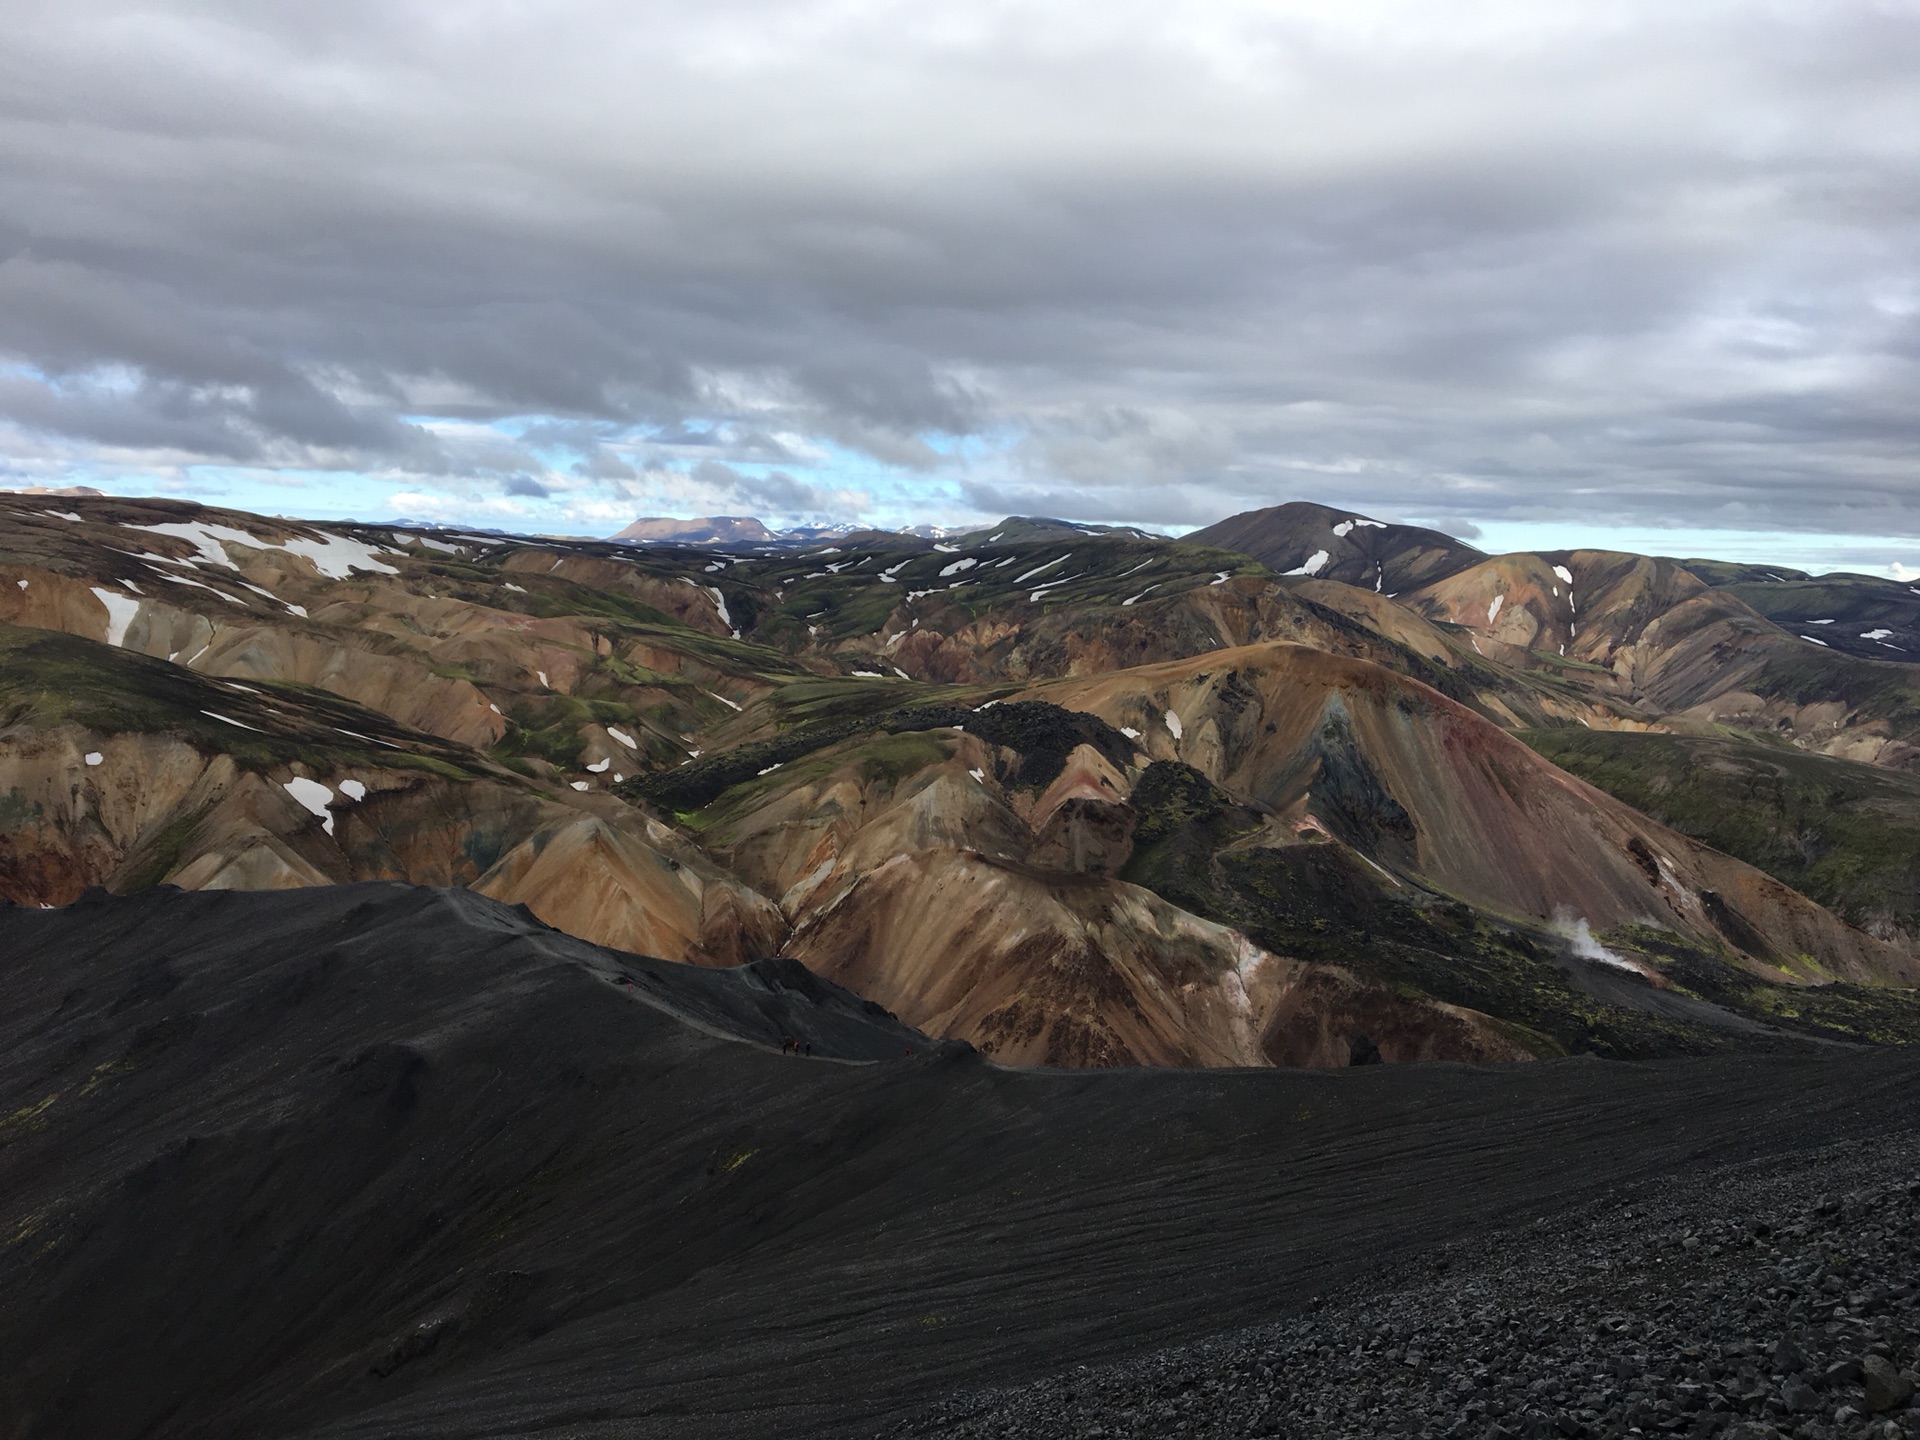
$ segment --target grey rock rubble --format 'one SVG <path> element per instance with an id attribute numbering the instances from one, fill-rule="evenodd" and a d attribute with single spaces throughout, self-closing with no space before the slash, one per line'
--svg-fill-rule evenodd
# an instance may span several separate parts
<path id="1" fill-rule="evenodd" d="M 1674 1185 L 1624 1192 L 1574 1213 L 1427 1254 L 1322 1301 L 1316 1310 L 1267 1327 L 1009 1390 L 956 1397 L 893 1428 L 891 1437 L 940 1436 L 963 1440 L 1128 1440 L 1132 1437 L 1489 1440 L 1673 1435 L 1718 1440 L 1920 1439 L 1915 1369 L 1920 1368 L 1920 1136 L 1900 1135 L 1870 1146 L 1856 1144 L 1720 1170 Z"/>

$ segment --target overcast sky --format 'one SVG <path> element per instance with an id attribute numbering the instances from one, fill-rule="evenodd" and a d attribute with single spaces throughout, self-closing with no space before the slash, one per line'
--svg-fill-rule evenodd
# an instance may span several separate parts
<path id="1" fill-rule="evenodd" d="M 1315 2 L 863 3 L 588 0 L 258 0 L 229 4 L 6 0 L 0 60 L 0 484 L 82 483 L 295 514 L 423 517 L 599 533 L 640 514 L 748 513 L 897 523 L 1037 512 L 1179 529 L 1258 505 L 1305 497 L 1492 538 L 1681 525 L 1734 546 L 1779 530 L 1778 558 L 1856 544 L 1873 564 L 1920 557 L 1920 3 Z"/>

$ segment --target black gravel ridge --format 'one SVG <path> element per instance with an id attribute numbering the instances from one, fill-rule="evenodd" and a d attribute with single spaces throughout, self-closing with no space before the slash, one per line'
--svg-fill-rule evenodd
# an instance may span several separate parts
<path id="1" fill-rule="evenodd" d="M 601 950 L 470 892 L 362 884 L 281 892 L 144 892 L 45 911 L 0 907 L 0 1430 L 7 1440 L 449 1440 L 536 1435 L 577 1440 L 731 1440 L 885 1434 L 898 1422 L 977 1435 L 1360 1435 L 1606 1432 L 1632 1419 L 1649 1435 L 1752 1420 L 1791 1429 L 1867 1403 L 1867 1387 L 1828 1369 L 1885 1345 L 1894 1383 L 1911 1360 L 1912 1192 L 1920 1117 L 1920 1052 L 1839 1047 L 1648 1062 L 1361 1066 L 1332 1071 L 1020 1071 L 920 1035 L 786 961 L 715 972 Z M 1800 1346 L 1815 1407 L 1768 1366 L 1782 1336 Z"/>
<path id="2" fill-rule="evenodd" d="M 1489 1239 L 1441 1248 L 1335 1296 L 1286 1322 L 1006 1391 L 961 1396 L 898 1425 L 889 1436 L 974 1440 L 1279 1437 L 1295 1440 L 1393 1436 L 1438 1440 L 1530 1440 L 1673 1435 L 1719 1440 L 1908 1440 L 1920 1430 L 1920 1138 L 1909 1134 L 1711 1171 L 1683 1182 L 1640 1187 Z"/>

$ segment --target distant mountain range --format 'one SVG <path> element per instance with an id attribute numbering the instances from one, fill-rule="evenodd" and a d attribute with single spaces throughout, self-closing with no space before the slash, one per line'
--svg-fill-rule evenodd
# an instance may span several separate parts
<path id="1" fill-rule="evenodd" d="M 715 967 L 775 955 L 798 961 L 921 1028 L 1019 1064 L 1283 1065 L 1720 1048 L 1797 1026 L 1870 1039 L 1920 1031 L 1901 989 L 1920 967 L 1920 594 L 1895 583 L 1586 550 L 1491 556 L 1440 533 L 1306 503 L 1247 513 L 1182 539 L 1031 516 L 956 535 L 774 530 L 740 517 L 654 523 L 613 541 L 287 521 L 166 501 L 0 495 L 0 896 L 63 905 L 89 887 L 280 888 L 378 879 L 470 887 L 601 945 Z"/>
<path id="2" fill-rule="evenodd" d="M 610 538 L 647 543 L 697 544 L 701 545 L 775 543 L 783 537 L 754 517 L 718 516 L 684 520 L 668 517 L 640 518 Z"/>
<path id="3" fill-rule="evenodd" d="M 1165 538 L 1137 529 L 1032 517 L 1011 517 L 994 526 L 962 531 L 924 524 L 893 531 L 847 524 L 797 527 L 775 531 L 754 517 L 721 516 L 684 519 L 657 517 L 641 518 L 609 537 L 616 542 L 754 549 L 809 545 L 850 537 L 898 537 L 931 541 L 995 534 L 1001 538 L 1024 537 L 1032 539 L 1078 535 L 1126 535 L 1141 538 Z"/>

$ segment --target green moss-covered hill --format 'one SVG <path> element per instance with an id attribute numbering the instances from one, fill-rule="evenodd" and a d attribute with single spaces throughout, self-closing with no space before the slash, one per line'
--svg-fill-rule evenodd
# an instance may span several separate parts
<path id="1" fill-rule="evenodd" d="M 1731 735 L 1700 736 L 1557 729 L 1521 733 L 1522 740 L 1563 768 L 1680 832 L 1765 870 L 1869 932 L 1910 938 L 1920 934 L 1920 777 Z"/>

